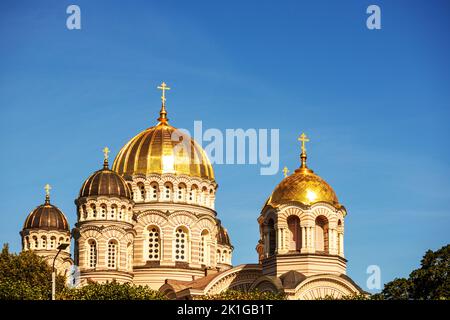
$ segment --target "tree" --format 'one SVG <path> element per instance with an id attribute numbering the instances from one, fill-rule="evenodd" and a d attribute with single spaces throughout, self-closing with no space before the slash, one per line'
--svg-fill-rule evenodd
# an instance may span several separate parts
<path id="1" fill-rule="evenodd" d="M 450 280 L 449 276 L 450 266 L 450 244 L 443 247 L 435 252 L 428 250 L 421 261 L 421 268 L 413 271 L 410 275 L 410 280 L 412 284 L 411 292 L 414 299 L 450 299 Z"/>
<path id="2" fill-rule="evenodd" d="M 0 254 L 0 300 L 43 300 L 51 298 L 51 275 L 52 271 L 50 266 L 40 257 L 31 251 L 25 251 L 18 254 L 14 254 L 9 252 L 8 244 L 5 244 Z M 56 282 L 57 291 L 60 291 L 64 286 L 64 277 L 57 275 Z"/>
<path id="3" fill-rule="evenodd" d="M 325 296 L 326 297 L 315 299 L 318 300 L 370 300 L 371 298 L 369 294 L 359 293 L 355 293 L 353 294 L 345 295 L 338 297 L 333 296 L 329 295 Z"/>
<path id="4" fill-rule="evenodd" d="M 89 283 L 86 285 L 79 288 L 66 288 L 58 295 L 58 299 L 67 300 L 162 300 L 166 299 L 164 295 L 158 291 L 153 290 L 147 286 L 134 285 L 127 283 L 123 284 L 112 281 L 114 282 L 98 283 Z"/>
<path id="5" fill-rule="evenodd" d="M 412 284 L 409 279 L 401 278 L 397 278 L 390 282 L 385 284 L 384 288 L 381 293 L 373 295 L 371 299 L 380 300 L 378 299 L 387 300 L 407 300 L 411 298 L 411 292 Z"/>
<path id="6" fill-rule="evenodd" d="M 408 279 L 402 278 L 393 280 L 385 285 L 381 293 L 373 296 L 373 298 L 378 299 L 398 300 L 399 299 L 422 299 L 426 300 L 433 299 L 450 299 L 450 280 L 449 276 L 450 264 L 450 244 L 449 244 L 434 252 L 428 249 L 421 261 L 421 267 L 411 272 Z"/>
<path id="7" fill-rule="evenodd" d="M 286 296 L 282 293 L 262 292 L 257 290 L 244 292 L 235 290 L 228 290 L 221 293 L 213 295 L 207 295 L 199 297 L 200 300 L 286 300 Z"/>

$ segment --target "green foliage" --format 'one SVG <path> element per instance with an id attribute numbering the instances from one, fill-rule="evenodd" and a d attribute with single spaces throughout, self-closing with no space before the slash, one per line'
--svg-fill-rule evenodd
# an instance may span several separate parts
<path id="1" fill-rule="evenodd" d="M 198 299 L 203 300 L 286 300 L 286 296 L 282 293 L 262 292 L 257 290 L 245 292 L 234 290 L 228 290 L 219 294 L 202 296 Z"/>
<path id="2" fill-rule="evenodd" d="M 319 298 L 316 300 L 369 300 L 371 299 L 370 295 L 366 294 L 359 294 L 355 293 L 348 295 L 339 297 L 339 298 L 332 296 L 328 295 L 323 298 Z"/>
<path id="3" fill-rule="evenodd" d="M 410 275 L 409 279 L 412 283 L 411 293 L 414 299 L 450 299 L 450 280 L 449 276 L 450 266 L 450 245 L 443 247 L 435 252 L 428 250 L 423 258 L 421 262 L 421 268 L 413 271 Z"/>
<path id="4" fill-rule="evenodd" d="M 40 257 L 31 251 L 27 251 L 16 254 L 10 253 L 7 243 L 5 244 L 0 255 L 0 300 L 43 300 L 51 298 L 51 267 Z M 57 291 L 61 290 L 64 286 L 64 277 L 58 275 L 56 281 L 57 287 Z"/>
<path id="5" fill-rule="evenodd" d="M 132 285 L 128 283 L 122 284 L 113 281 L 101 284 L 99 283 L 90 283 L 79 288 L 66 288 L 59 294 L 58 299 L 67 300 L 162 300 L 166 299 L 164 295 L 158 291 L 153 290 L 146 286 L 140 286 Z"/>
<path id="6" fill-rule="evenodd" d="M 411 272 L 408 279 L 403 278 L 397 279 L 385 284 L 384 288 L 380 294 L 373 295 L 373 299 L 399 300 L 412 299 L 425 300 L 450 299 L 450 280 L 449 276 L 450 266 L 450 243 L 435 252 L 428 250 L 421 261 L 421 267 Z"/>
<path id="7" fill-rule="evenodd" d="M 411 298 L 411 294 L 412 284 L 409 279 L 401 278 L 397 278 L 392 281 L 388 283 L 386 283 L 383 290 L 380 294 L 376 294 L 371 297 L 375 300 L 407 300 Z"/>

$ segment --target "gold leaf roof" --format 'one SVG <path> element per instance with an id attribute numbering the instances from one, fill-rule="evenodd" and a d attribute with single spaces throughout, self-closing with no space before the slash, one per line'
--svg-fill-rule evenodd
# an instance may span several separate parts
<path id="1" fill-rule="evenodd" d="M 336 207 L 340 207 L 338 199 L 332 187 L 324 180 L 319 176 L 314 173 L 311 169 L 304 167 L 296 170 L 292 175 L 288 176 L 281 181 L 274 190 L 272 194 L 265 204 L 275 207 L 285 203 L 294 201 L 299 202 L 305 205 L 311 205 L 320 202 L 326 202 Z"/>
<path id="2" fill-rule="evenodd" d="M 199 144 L 192 139 L 186 134 L 170 125 L 166 120 L 141 132 L 129 141 L 120 151 L 116 157 L 112 169 L 121 175 L 126 176 L 130 176 L 138 174 L 148 175 L 154 173 L 158 174 L 169 173 L 177 175 L 185 175 L 207 179 L 214 181 L 214 174 L 212 166 L 206 154 Z"/>
<path id="3" fill-rule="evenodd" d="M 291 202 L 297 202 L 309 206 L 316 203 L 323 202 L 327 203 L 339 209 L 343 207 L 339 203 L 337 196 L 331 186 L 324 180 L 310 169 L 308 168 L 306 163 L 307 157 L 305 143 L 310 141 L 306 134 L 302 133 L 298 140 L 302 143 L 301 148 L 302 151 L 300 155 L 301 163 L 300 167 L 290 176 L 286 176 L 288 171 L 286 167 L 284 171 L 285 177 L 277 186 L 265 204 L 274 207 Z"/>

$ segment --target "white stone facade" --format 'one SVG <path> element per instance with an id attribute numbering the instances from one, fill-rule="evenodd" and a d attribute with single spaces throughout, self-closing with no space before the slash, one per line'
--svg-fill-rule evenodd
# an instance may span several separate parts
<path id="1" fill-rule="evenodd" d="M 176 176 L 171 173 L 162 175 L 136 176 L 126 180 L 132 191 L 132 200 L 115 197 L 98 196 L 77 199 L 78 222 L 74 230 L 76 261 L 80 269 L 82 283 L 89 281 L 109 281 L 130 282 L 148 285 L 157 290 L 164 284 L 168 276 L 178 280 L 190 280 L 203 277 L 208 270 L 220 271 L 231 267 L 232 246 L 217 241 L 221 226 L 214 208 L 216 184 L 208 180 L 184 176 Z"/>

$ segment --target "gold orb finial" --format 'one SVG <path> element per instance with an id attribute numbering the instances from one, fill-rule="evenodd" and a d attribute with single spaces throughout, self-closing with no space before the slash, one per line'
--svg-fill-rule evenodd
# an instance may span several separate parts
<path id="1" fill-rule="evenodd" d="M 164 82 L 162 82 L 160 86 L 156 87 L 161 90 L 162 90 L 162 94 L 161 98 L 162 104 L 160 112 L 160 116 L 157 120 L 164 124 L 168 122 L 167 113 L 165 107 L 166 98 L 165 96 L 165 92 L 166 90 L 170 90 L 171 88 L 167 86 L 168 85 Z"/>
<path id="2" fill-rule="evenodd" d="M 311 140 L 305 135 L 307 134 L 303 133 L 302 133 L 298 139 L 301 143 L 301 157 L 300 155 L 301 161 L 301 168 L 306 168 L 306 158 L 307 160 L 306 148 L 305 144 Z"/>
<path id="3" fill-rule="evenodd" d="M 44 188 L 46 195 L 45 203 L 48 204 L 50 203 L 50 190 L 53 188 L 48 184 L 47 183 L 44 187 Z"/>

